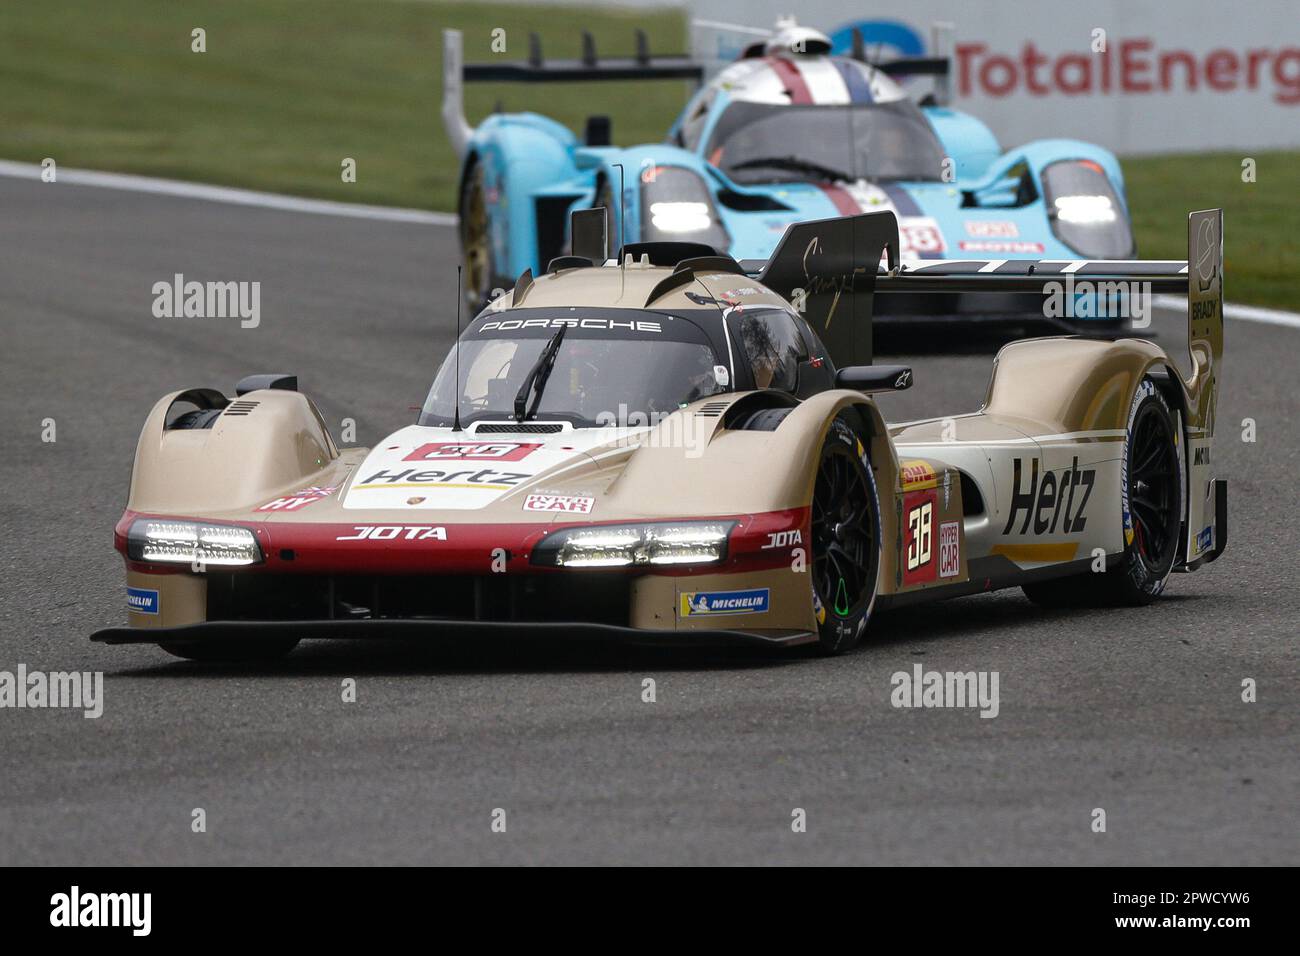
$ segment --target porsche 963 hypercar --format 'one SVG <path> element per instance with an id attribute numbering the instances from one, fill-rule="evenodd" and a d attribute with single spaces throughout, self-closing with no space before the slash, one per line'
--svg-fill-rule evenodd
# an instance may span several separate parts
<path id="1" fill-rule="evenodd" d="M 1221 555 L 1226 542 L 1226 483 L 1213 475 L 1210 455 L 1223 347 L 1221 212 L 1191 214 L 1188 262 L 1040 261 L 1029 268 L 940 261 L 901 270 L 896 217 L 886 211 L 794 225 L 756 273 L 709 247 L 680 242 L 632 243 L 607 258 L 603 209 L 576 215 L 574 256 L 556 259 L 542 276 L 526 270 L 508 292 L 470 321 L 436 374 L 417 420 L 368 449 L 341 448 L 292 375 L 260 375 L 241 381 L 233 397 L 203 386 L 172 392 L 156 403 L 139 438 L 127 507 L 115 531 L 125 563 L 129 625 L 93 635 L 109 643 L 147 642 L 193 659 L 277 655 L 304 638 L 399 632 L 429 635 L 517 629 L 657 642 L 745 641 L 843 651 L 858 642 L 876 609 L 1014 586 L 1045 604 L 1091 599 L 1137 605 L 1159 596 L 1171 571 L 1191 571 Z M 902 424 L 886 424 L 872 394 L 911 386 L 910 368 L 872 364 L 871 309 L 876 292 L 1032 293 L 1067 272 L 1084 280 L 1132 280 L 1189 296 L 1189 372 L 1149 340 L 1055 337 L 1015 341 L 1000 350 L 981 409 Z"/>

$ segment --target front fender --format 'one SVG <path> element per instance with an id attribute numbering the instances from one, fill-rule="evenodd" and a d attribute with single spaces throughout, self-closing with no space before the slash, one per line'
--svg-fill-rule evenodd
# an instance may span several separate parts
<path id="1" fill-rule="evenodd" d="M 797 405 L 774 431 L 752 431 L 727 427 L 728 413 L 716 407 L 724 397 L 729 407 L 753 392 L 715 396 L 668 416 L 618 464 L 622 471 L 609 493 L 613 510 L 650 518 L 755 513 L 806 507 L 810 500 L 818 453 L 834 416 L 851 408 L 869 450 L 872 467 L 883 494 L 897 486 L 898 462 L 876 404 L 864 394 L 849 390 L 834 390 L 817 394 Z"/>
<path id="2" fill-rule="evenodd" d="M 940 140 L 946 155 L 954 159 L 956 176 L 959 181 L 974 180 L 984 176 L 993 164 L 997 163 L 1001 156 L 1002 150 L 994 134 L 983 122 L 967 113 L 941 106 L 922 107 L 923 112 Z"/>
<path id="3" fill-rule="evenodd" d="M 661 519 L 802 512 L 809 508 L 822 444 L 836 414 L 845 413 L 859 417 L 859 429 L 870 448 L 871 464 L 878 483 L 887 568 L 898 525 L 890 500 L 897 481 L 897 462 L 876 405 L 862 393 L 838 390 L 819 394 L 796 406 L 774 431 L 748 431 L 727 427 L 728 412 L 717 407 L 724 398 L 729 407 L 753 392 L 715 396 L 666 417 L 614 466 L 622 470 L 610 487 L 605 504 L 613 513 L 627 514 L 629 518 Z M 703 627 L 712 619 L 683 618 L 662 608 L 679 605 L 683 591 L 731 591 L 747 588 L 768 589 L 771 595 L 771 611 L 734 619 L 738 626 L 757 629 L 791 629 L 815 634 L 816 628 L 807 573 L 792 563 L 777 562 L 754 574 L 722 574 L 681 577 L 648 575 L 639 580 L 631 617 L 636 626 L 665 626 L 675 619 L 677 628 Z M 808 528 L 805 524 L 801 546 L 806 548 Z"/>
<path id="4" fill-rule="evenodd" d="M 622 148 L 581 148 L 576 151 L 575 160 L 579 168 L 593 171 L 597 185 L 602 181 L 609 184 L 611 195 L 618 196 L 620 180 L 623 188 L 621 207 L 612 211 L 614 233 L 611 244 L 617 245 L 641 241 L 645 238 L 643 228 L 644 220 L 641 199 L 641 180 L 660 167 L 675 167 L 689 170 L 701 179 L 715 204 L 719 185 L 711 167 L 695 154 L 667 143 L 660 143 Z"/>
<path id="5" fill-rule="evenodd" d="M 1112 152 L 1094 144 L 1072 139 L 1048 139 L 1034 141 L 1009 150 L 995 160 L 980 179 L 959 184 L 961 191 L 977 195 L 996 189 L 1012 169 L 1024 163 L 1027 167 L 1041 196 L 1043 188 L 1041 171 L 1054 162 L 1065 160 L 1090 160 L 1100 165 L 1114 187 L 1121 201 L 1126 204 L 1123 174 L 1118 160 Z"/>
<path id="6" fill-rule="evenodd" d="M 478 126 L 470 140 L 465 159 L 465 172 L 476 162 L 483 170 L 486 193 L 489 239 L 495 278 L 512 280 L 526 269 L 541 270 L 548 263 L 540 261 L 545 251 L 539 238 L 538 196 L 544 194 L 555 197 L 565 194 L 564 184 L 570 185 L 571 199 L 560 212 L 561 223 L 567 223 L 568 206 L 585 192 L 573 154 L 579 142 L 570 130 L 549 118 L 532 113 L 494 115 Z"/>
<path id="7" fill-rule="evenodd" d="M 248 411 L 231 415 L 229 406 L 208 429 L 166 429 L 167 412 L 181 392 L 170 393 L 157 402 L 144 424 L 137 446 L 127 508 L 133 512 L 214 516 L 224 512 L 246 510 L 275 497 L 292 493 L 305 485 L 328 485 L 340 455 L 317 409 L 307 397 L 295 391 L 267 389 L 246 392 L 239 400 Z"/>

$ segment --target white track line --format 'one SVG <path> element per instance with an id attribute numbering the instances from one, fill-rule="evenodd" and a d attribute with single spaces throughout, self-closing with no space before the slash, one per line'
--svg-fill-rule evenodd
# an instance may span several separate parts
<path id="1" fill-rule="evenodd" d="M 366 205 L 302 198 L 278 194 L 135 175 L 59 168 L 57 183 L 93 186 L 313 214 L 446 226 L 455 226 L 459 219 L 455 214 L 403 208 Z M 1228 319 L 1300 328 L 1300 313 L 1227 303 L 1223 311 Z M 43 169 L 37 164 L 0 160 L 0 176 L 39 180 Z M 1156 295 L 1152 299 L 1157 308 L 1185 310 L 1185 299 L 1172 295 Z"/>
<path id="2" fill-rule="evenodd" d="M 1270 324 L 1300 329 L 1300 314 L 1286 311 L 1229 303 L 1224 303 L 1224 318 L 1234 321 L 1243 321 Z M 1161 295 L 1152 296 L 1153 303 L 1156 307 L 1186 313 L 1186 299 L 1177 295 Z"/>
<path id="3" fill-rule="evenodd" d="M 455 226 L 459 219 L 455 214 L 404 208 L 376 206 L 303 198 L 278 194 L 135 175 L 63 168 L 58 167 L 56 183 L 48 184 L 52 189 L 62 184 L 92 186 L 312 214 L 445 226 Z M 42 169 L 39 165 L 0 160 L 0 176 L 40 180 Z"/>

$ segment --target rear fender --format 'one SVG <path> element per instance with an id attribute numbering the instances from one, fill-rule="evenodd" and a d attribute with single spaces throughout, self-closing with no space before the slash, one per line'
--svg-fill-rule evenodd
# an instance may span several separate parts
<path id="1" fill-rule="evenodd" d="M 1059 436 L 1092 433 L 1099 437 L 1076 439 L 1097 445 L 1054 443 L 1042 445 L 1043 468 L 1060 472 L 1072 466 L 1072 459 L 1086 453 L 1094 460 L 1114 461 L 1112 468 L 1122 468 L 1124 435 L 1135 392 L 1144 378 L 1151 377 L 1181 424 L 1179 455 L 1185 475 L 1183 557 L 1188 554 L 1200 526 L 1213 521 L 1213 506 L 1199 501 L 1191 454 L 1210 443 L 1201 437 L 1194 400 L 1169 357 L 1153 343 L 1137 339 L 1124 339 L 1112 342 L 1085 339 L 1055 338 L 1012 343 L 999 352 L 984 412 L 1005 420 L 1017 420 L 1029 434 Z M 1206 478 L 1204 495 L 1214 494 Z"/>
<path id="2" fill-rule="evenodd" d="M 1003 347 L 996 357 L 984 408 L 985 413 L 1008 419 L 1022 419 L 1048 430 L 1048 434 L 1125 429 L 1130 403 L 1139 382 L 1151 368 L 1168 369 L 1172 364 L 1161 348 L 1143 339 L 1106 340 L 1054 337 L 1013 342 Z"/>

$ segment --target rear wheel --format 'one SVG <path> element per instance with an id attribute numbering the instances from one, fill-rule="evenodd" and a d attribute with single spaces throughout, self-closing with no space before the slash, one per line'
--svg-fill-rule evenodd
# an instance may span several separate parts
<path id="1" fill-rule="evenodd" d="M 289 654 L 299 643 L 299 638 L 280 637 L 252 642 L 218 642 L 174 643 L 164 642 L 159 645 L 167 653 L 184 659 L 202 662 L 225 663 L 265 662 L 279 659 Z"/>
<path id="2" fill-rule="evenodd" d="M 1075 604 L 1113 604 L 1133 606 L 1146 605 L 1162 593 L 1178 553 L 1183 511 L 1183 483 L 1175 416 L 1151 379 L 1142 380 L 1132 401 L 1125 440 L 1121 496 L 1125 548 L 1118 563 L 1101 573 L 1090 573 L 1023 586 L 1026 595 L 1036 603 L 1051 607 Z"/>
<path id="3" fill-rule="evenodd" d="M 874 605 L 880 560 L 879 509 L 875 483 L 862 442 L 844 421 L 836 419 L 827 435 L 820 457 L 811 506 L 812 599 L 818 626 L 820 651 L 827 654 L 843 653 L 858 643 Z"/>

